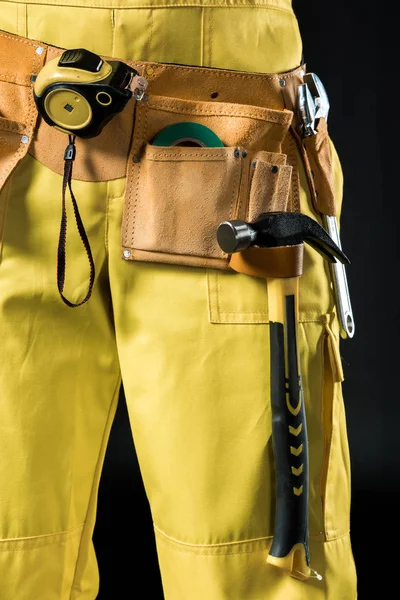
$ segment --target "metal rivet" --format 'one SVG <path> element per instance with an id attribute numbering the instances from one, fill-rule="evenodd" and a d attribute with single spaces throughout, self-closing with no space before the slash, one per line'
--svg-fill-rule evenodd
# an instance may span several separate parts
<path id="1" fill-rule="evenodd" d="M 244 159 L 247 155 L 247 152 L 248 151 L 244 150 L 242 152 L 242 156 Z"/>
<path id="2" fill-rule="evenodd" d="M 23 135 L 21 139 L 21 142 L 25 144 L 27 144 L 29 141 L 29 137 L 25 135 Z"/>
<path id="3" fill-rule="evenodd" d="M 239 149 L 235 149 L 234 154 L 234 155 L 236 158 L 240 157 L 240 151 Z"/>
<path id="4" fill-rule="evenodd" d="M 218 92 L 214 92 L 210 94 L 211 98 L 215 98 L 218 97 L 219 93 Z"/>
<path id="5" fill-rule="evenodd" d="M 285 87 L 286 85 L 286 83 L 284 79 L 279 79 L 279 83 L 281 87 Z"/>
<path id="6" fill-rule="evenodd" d="M 136 163 L 140 162 L 140 157 L 139 157 L 135 155 L 134 157 L 133 155 L 133 162 Z"/>
<path id="7" fill-rule="evenodd" d="M 256 168 L 257 162 L 258 161 L 253 161 L 252 163 L 252 167 L 255 168 Z"/>
<path id="8" fill-rule="evenodd" d="M 36 48 L 36 52 L 39 56 L 40 55 L 44 52 L 44 48 L 39 46 Z"/>
<path id="9" fill-rule="evenodd" d="M 129 250 L 124 250 L 123 254 L 124 258 L 129 258 L 131 255 L 131 251 Z"/>
<path id="10" fill-rule="evenodd" d="M 272 166 L 271 170 L 273 173 L 277 173 L 279 169 L 278 170 L 278 166 L 274 165 L 275 166 Z"/>

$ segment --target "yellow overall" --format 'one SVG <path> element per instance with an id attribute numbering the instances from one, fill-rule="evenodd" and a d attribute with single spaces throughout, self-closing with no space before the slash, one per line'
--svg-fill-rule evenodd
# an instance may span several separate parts
<path id="1" fill-rule="evenodd" d="M 91 299 L 73 310 L 61 301 L 56 283 L 56 261 L 60 222 L 62 177 L 28 152 L 0 193 L 0 600 L 95 600 L 101 581 L 92 540 L 101 470 L 122 381 L 138 458 L 153 519 L 165 600 L 353 600 L 357 597 L 356 576 L 349 534 L 350 494 L 350 465 L 341 384 L 343 377 L 339 348 L 339 329 L 328 266 L 314 250 L 305 248 L 304 273 L 300 281 L 300 352 L 309 439 L 309 524 L 311 565 L 324 579 L 296 580 L 265 562 L 273 534 L 274 482 L 269 395 L 269 339 L 267 290 L 264 280 L 217 269 L 123 260 L 120 254 L 121 222 L 126 181 L 123 176 L 95 182 L 73 179 L 73 187 L 98 271 Z M 125 59 L 167 62 L 274 73 L 291 70 L 301 63 L 302 43 L 290 0 L 31 0 L 20 2 L 0 0 L 0 29 L 64 48 L 84 47 L 96 53 Z M 65 295 L 76 303 L 87 290 L 88 264 L 70 204 Z M 300 166 L 300 211 L 317 220 L 304 171 Z M 343 181 L 339 159 L 331 143 L 339 214 Z M 141 541 L 128 539 L 127 549 Z"/>

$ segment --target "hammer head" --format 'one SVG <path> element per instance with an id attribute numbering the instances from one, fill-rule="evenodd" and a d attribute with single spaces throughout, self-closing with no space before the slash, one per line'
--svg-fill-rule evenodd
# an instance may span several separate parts
<path id="1" fill-rule="evenodd" d="M 225 221 L 220 224 L 217 230 L 217 240 L 222 250 L 228 253 L 234 253 L 253 246 L 264 248 L 295 245 L 307 243 L 320 253 L 329 263 L 338 260 L 343 263 L 350 264 L 350 260 L 336 244 L 322 226 L 315 220 L 302 213 L 288 212 L 268 212 L 261 214 L 253 223 L 247 223 L 239 220 Z"/>

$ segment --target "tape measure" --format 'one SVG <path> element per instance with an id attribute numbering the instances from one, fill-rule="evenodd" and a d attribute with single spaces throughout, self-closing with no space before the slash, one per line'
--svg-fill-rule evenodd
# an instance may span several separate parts
<path id="1" fill-rule="evenodd" d="M 194 122 L 180 122 L 168 126 L 163 129 L 156 135 L 151 144 L 158 146 L 189 146 L 212 147 L 223 147 L 224 145 L 218 136 L 209 128 L 201 124 Z"/>
<path id="2" fill-rule="evenodd" d="M 33 91 L 34 98 L 38 111 L 48 124 L 66 133 L 73 134 L 83 138 L 89 138 L 97 136 L 108 122 L 125 107 L 133 95 L 138 101 L 142 99 L 148 82 L 137 71 L 121 61 L 105 61 L 100 56 L 85 49 L 80 48 L 66 50 L 62 55 L 46 63 L 35 79 Z"/>

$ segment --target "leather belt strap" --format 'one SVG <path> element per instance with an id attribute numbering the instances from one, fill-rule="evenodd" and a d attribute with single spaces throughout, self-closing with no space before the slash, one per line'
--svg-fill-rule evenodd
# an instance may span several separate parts
<path id="1" fill-rule="evenodd" d="M 274 109 L 282 111 L 281 118 L 288 118 L 282 93 L 286 86 L 291 88 L 303 83 L 303 71 L 302 67 L 280 74 L 255 73 L 195 66 L 167 64 L 148 61 L 133 61 L 117 58 L 134 68 L 149 81 L 149 93 L 156 95 L 193 100 L 211 101 L 211 94 L 218 93 L 218 102 L 232 102 Z M 112 126 L 104 128 L 100 135 L 95 138 L 86 140 L 76 138 L 76 148 L 79 159 L 74 166 L 74 179 L 89 181 L 105 181 L 125 176 L 134 119 L 133 114 L 135 101 L 128 103 L 124 110 L 113 118 Z M 0 30 L 0 81 L 9 81 L 27 87 L 26 91 L 31 96 L 31 75 L 37 73 L 40 66 L 62 54 L 64 49 L 9 33 Z M 63 157 L 66 144 L 66 135 L 48 125 L 39 116 L 33 141 L 29 146 L 29 153 L 52 170 L 62 175 L 64 171 Z M 106 60 L 117 57 L 101 56 Z"/>
<path id="2" fill-rule="evenodd" d="M 232 269 L 238 272 L 257 277 L 268 278 L 285 278 L 298 277 L 302 275 L 303 263 L 303 255 L 304 243 L 299 245 L 264 248 L 252 247 L 237 253 L 232 254 L 229 265 Z"/>

